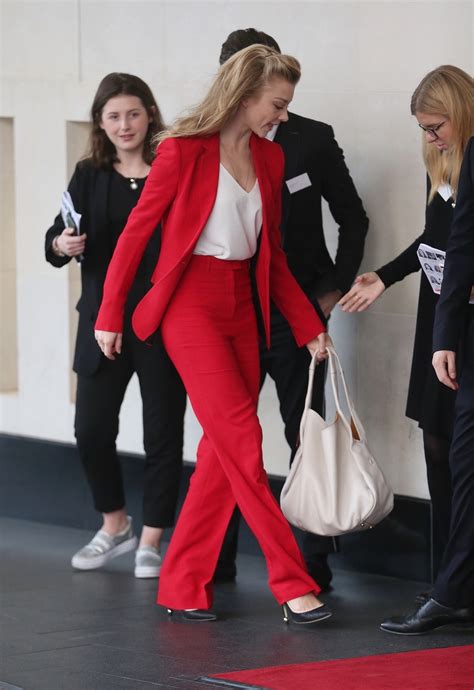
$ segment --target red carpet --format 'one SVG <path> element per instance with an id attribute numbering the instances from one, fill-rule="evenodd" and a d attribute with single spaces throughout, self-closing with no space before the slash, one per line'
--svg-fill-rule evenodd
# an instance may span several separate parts
<path id="1" fill-rule="evenodd" d="M 264 688 L 268 690 L 438 690 L 474 690 L 474 646 L 459 646 L 437 649 L 380 655 L 340 660 L 270 667 L 210 676 L 205 680 L 224 681 L 227 687 L 241 687 Z"/>

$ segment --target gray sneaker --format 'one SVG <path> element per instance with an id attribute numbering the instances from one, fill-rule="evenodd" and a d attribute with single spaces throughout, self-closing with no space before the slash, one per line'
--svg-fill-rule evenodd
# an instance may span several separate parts
<path id="1" fill-rule="evenodd" d="M 128 524 L 124 530 L 116 535 L 112 536 L 101 530 L 98 531 L 91 541 L 74 555 L 71 562 L 73 567 L 80 570 L 92 570 L 100 567 L 112 559 L 136 548 L 137 544 L 137 539 L 133 534 L 132 520 L 130 516 L 127 516 Z"/>
<path id="2" fill-rule="evenodd" d="M 135 559 L 135 569 L 134 574 L 136 578 L 155 578 L 159 577 L 162 563 L 162 558 L 157 548 L 150 546 L 145 546 L 137 549 Z"/>

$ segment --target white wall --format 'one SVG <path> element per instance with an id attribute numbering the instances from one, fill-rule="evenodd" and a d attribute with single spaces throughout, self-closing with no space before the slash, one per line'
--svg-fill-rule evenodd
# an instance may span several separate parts
<path id="1" fill-rule="evenodd" d="M 420 134 L 409 112 L 409 96 L 423 75 L 438 64 L 451 63 L 473 72 L 473 1 L 371 2 L 226 2 L 67 0 L 45 1 L 1 0 L 0 116 L 14 119 L 18 358 L 18 390 L 0 395 L 0 431 L 72 442 L 73 405 L 69 401 L 68 272 L 54 269 L 43 260 L 43 235 L 57 211 L 60 195 L 67 182 L 67 121 L 85 121 L 99 79 L 110 71 L 134 72 L 149 82 L 168 121 L 196 99 L 215 70 L 222 41 L 233 29 L 254 26 L 275 36 L 283 50 L 300 58 L 304 73 L 292 107 L 294 111 L 332 124 L 371 220 L 363 269 L 373 269 L 395 255 L 419 233 L 423 225 L 425 176 L 420 155 Z M 427 497 L 420 433 L 404 413 L 415 317 L 418 277 L 412 277 L 391 289 L 368 313 L 358 317 L 335 314 L 331 331 L 343 358 L 357 405 L 374 451 L 397 492 L 412 496 Z M 264 423 L 266 466 L 272 473 L 285 474 L 288 456 L 272 384 L 264 387 L 260 412 Z M 119 441 L 121 450 L 141 451 L 140 403 L 135 381 L 124 403 Z M 190 411 L 187 418 L 185 458 L 192 460 L 199 429 Z M 333 221 L 328 216 L 326 226 L 328 242 L 334 248 L 337 237 Z"/>

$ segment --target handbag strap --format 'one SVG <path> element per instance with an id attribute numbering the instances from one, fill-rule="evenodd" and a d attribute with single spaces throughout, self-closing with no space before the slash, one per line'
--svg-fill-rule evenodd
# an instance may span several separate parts
<path id="1" fill-rule="evenodd" d="M 348 428 L 355 439 L 360 440 L 364 434 L 362 426 L 359 420 L 349 393 L 343 370 L 337 353 L 333 347 L 328 346 L 329 360 L 329 369 L 334 399 L 337 412 Z M 339 397 L 338 378 L 342 382 L 343 392 L 351 418 L 348 421 L 341 406 L 341 402 Z"/>
<path id="2" fill-rule="evenodd" d="M 308 384 L 304 407 L 300 423 L 300 427 L 299 436 L 300 446 L 303 442 L 304 434 L 304 428 L 305 424 L 304 422 L 307 412 L 311 407 L 313 389 L 315 369 L 316 369 L 316 353 L 312 355 L 312 356 L 309 368 Z"/>
<path id="3" fill-rule="evenodd" d="M 359 439 L 364 435 L 363 429 L 355 411 L 353 403 L 350 397 L 342 367 L 338 355 L 333 347 L 329 346 L 327 348 L 329 355 L 329 371 L 332 388 L 336 409 L 338 414 L 352 434 L 354 438 Z M 309 369 L 309 377 L 304 409 L 300 426 L 300 443 L 303 443 L 304 431 L 304 420 L 307 412 L 311 407 L 315 371 L 316 367 L 316 352 L 312 357 Z M 341 380 L 343 388 L 344 394 L 351 417 L 350 422 L 346 417 L 342 409 L 339 395 L 338 378 Z"/>

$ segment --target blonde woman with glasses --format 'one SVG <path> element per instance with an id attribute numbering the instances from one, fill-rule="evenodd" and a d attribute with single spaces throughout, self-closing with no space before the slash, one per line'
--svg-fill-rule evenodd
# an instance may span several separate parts
<path id="1" fill-rule="evenodd" d="M 433 70 L 424 77 L 413 94 L 411 101 L 411 111 L 423 133 L 423 154 L 428 176 L 428 190 L 424 232 L 399 256 L 376 271 L 360 275 L 349 292 L 340 301 L 341 310 L 349 312 L 363 312 L 392 285 L 421 268 L 417 253 L 419 245 L 423 243 L 440 250 L 446 250 L 454 209 L 462 160 L 468 142 L 474 131 L 473 81 L 470 75 L 455 66 L 445 65 Z M 448 538 L 451 510 L 451 475 L 448 459 L 452 433 L 456 392 L 439 383 L 431 365 L 433 324 L 438 295 L 434 292 L 426 275 L 421 274 L 414 347 L 406 413 L 408 417 L 418 422 L 423 434 L 428 481 L 433 513 L 435 569 L 438 568 Z M 417 598 L 417 603 L 424 603 L 429 597 L 430 592 L 423 592 Z"/>

